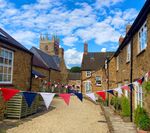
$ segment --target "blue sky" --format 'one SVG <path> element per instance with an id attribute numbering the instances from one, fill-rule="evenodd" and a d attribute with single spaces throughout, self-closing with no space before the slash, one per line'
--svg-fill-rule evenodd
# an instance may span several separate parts
<path id="1" fill-rule="evenodd" d="M 39 47 L 39 37 L 41 33 L 46 34 L 57 34 L 60 38 L 61 42 L 60 43 L 61 47 L 63 47 L 65 51 L 65 60 L 68 67 L 76 66 L 76 65 L 80 66 L 82 57 L 83 49 L 83 44 L 86 40 L 88 44 L 88 48 L 89 52 L 114 51 L 118 48 L 118 40 L 121 35 L 125 36 L 125 28 L 127 24 L 132 24 L 138 14 L 140 10 L 144 4 L 145 0 L 90 0 L 0 0 L 0 27 L 7 31 L 11 35 L 29 49 L 33 46 Z"/>

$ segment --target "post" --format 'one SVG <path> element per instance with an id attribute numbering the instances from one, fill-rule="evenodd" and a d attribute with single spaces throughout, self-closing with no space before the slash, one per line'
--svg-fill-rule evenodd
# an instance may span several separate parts
<path id="1" fill-rule="evenodd" d="M 107 90 L 109 90 L 109 62 L 108 64 L 109 60 L 107 58 Z M 108 100 L 107 103 L 108 101 L 107 105 L 109 106 L 109 93 L 107 93 L 108 95 Z"/>
<path id="2" fill-rule="evenodd" d="M 131 42 L 130 46 L 131 44 L 131 49 L 130 47 L 131 51 L 130 64 L 130 83 L 132 83 L 133 75 L 133 40 L 132 38 Z M 131 90 L 130 93 L 130 121 L 132 122 L 133 121 L 132 116 L 133 111 L 132 104 L 132 89 L 129 90 Z"/>

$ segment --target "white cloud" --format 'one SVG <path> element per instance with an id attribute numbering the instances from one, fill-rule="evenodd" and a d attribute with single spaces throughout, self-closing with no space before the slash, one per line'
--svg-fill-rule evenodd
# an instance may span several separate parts
<path id="1" fill-rule="evenodd" d="M 28 46 L 32 47 L 30 46 L 35 46 L 37 45 L 33 43 L 34 39 L 38 36 L 33 32 L 29 31 L 16 31 L 16 32 L 11 34 L 12 36 L 13 37 L 18 41 L 25 46 L 30 47 Z"/>
<path id="2" fill-rule="evenodd" d="M 96 8 L 109 7 L 121 2 L 125 1 L 123 0 L 96 0 L 96 3 L 95 4 Z"/>
<path id="3" fill-rule="evenodd" d="M 78 38 L 76 37 L 69 36 L 67 37 L 66 37 L 62 40 L 64 44 L 64 45 L 69 46 L 74 46 L 75 44 L 78 40 Z"/>
<path id="4" fill-rule="evenodd" d="M 70 65 L 74 65 L 81 64 L 83 53 L 76 50 L 76 48 L 73 48 L 66 50 L 64 54 L 65 60 L 67 65 L 69 66 Z"/>
<path id="5" fill-rule="evenodd" d="M 101 51 L 102 52 L 106 52 L 106 48 L 102 48 Z"/>

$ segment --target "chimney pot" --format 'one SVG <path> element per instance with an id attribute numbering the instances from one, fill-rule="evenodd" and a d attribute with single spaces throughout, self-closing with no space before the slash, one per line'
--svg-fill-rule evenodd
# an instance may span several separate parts
<path id="1" fill-rule="evenodd" d="M 119 45 L 121 45 L 124 39 L 124 37 L 122 37 L 122 34 L 119 39 Z"/>

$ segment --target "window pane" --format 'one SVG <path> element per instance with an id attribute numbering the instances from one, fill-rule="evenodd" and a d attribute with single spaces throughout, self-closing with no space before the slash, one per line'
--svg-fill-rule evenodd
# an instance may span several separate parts
<path id="1" fill-rule="evenodd" d="M 11 75 L 8 75 L 8 81 L 11 81 Z"/>
<path id="2" fill-rule="evenodd" d="M 4 57 L 8 59 L 8 51 L 5 51 L 4 56 Z"/>
<path id="3" fill-rule="evenodd" d="M 6 75 L 7 71 L 7 67 L 4 67 L 4 72 Z"/>
<path id="4" fill-rule="evenodd" d="M 9 65 L 12 65 L 12 60 L 9 60 Z"/>
<path id="5" fill-rule="evenodd" d="M 3 81 L 2 76 L 3 78 L 3 74 L 0 74 L 0 82 Z"/>
<path id="6" fill-rule="evenodd" d="M 13 53 L 9 52 L 9 59 L 12 59 L 12 54 Z"/>
<path id="7" fill-rule="evenodd" d="M 11 74 L 11 67 L 8 67 L 8 74 Z"/>
<path id="8" fill-rule="evenodd" d="M 7 76 L 8 75 L 4 74 L 4 81 L 7 81 Z"/>
<path id="9" fill-rule="evenodd" d="M 0 64 L 1 64 L 5 63 L 3 61 L 3 57 L 0 57 Z"/>
<path id="10" fill-rule="evenodd" d="M 5 64 L 8 65 L 9 64 L 9 60 L 7 59 L 5 59 Z"/>
<path id="11" fill-rule="evenodd" d="M 3 73 L 3 66 L 0 66 L 0 73 Z"/>

